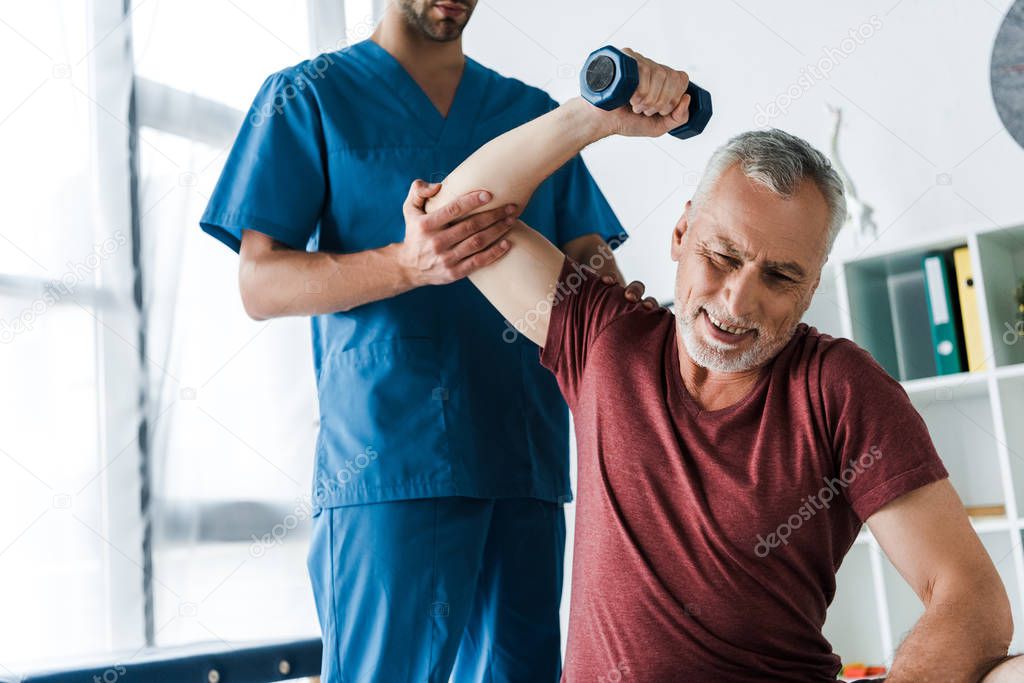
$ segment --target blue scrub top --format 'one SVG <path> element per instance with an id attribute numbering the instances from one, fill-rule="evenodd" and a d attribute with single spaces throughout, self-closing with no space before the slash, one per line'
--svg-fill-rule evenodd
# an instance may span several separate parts
<path id="1" fill-rule="evenodd" d="M 505 321 L 467 279 L 447 285 L 422 287 L 392 298 L 312 319 L 313 356 L 321 414 L 312 492 L 314 508 L 437 496 L 532 497 L 561 503 L 571 500 L 568 461 L 568 412 L 553 376 L 539 364 L 537 345 L 511 333 Z M 240 131 L 201 222 L 202 229 L 237 251 L 243 229 L 257 230 L 295 249 L 347 253 L 381 247 L 404 239 L 403 203 L 413 179 L 440 181 L 485 142 L 558 106 L 544 91 L 503 76 L 468 58 L 447 119 L 441 115 L 400 63 L 376 43 L 366 40 L 340 51 L 324 54 L 273 75 L 264 82 Z M 558 246 L 593 232 L 616 244 L 625 239 L 624 230 L 578 155 L 540 186 L 523 212 L 522 219 Z"/>

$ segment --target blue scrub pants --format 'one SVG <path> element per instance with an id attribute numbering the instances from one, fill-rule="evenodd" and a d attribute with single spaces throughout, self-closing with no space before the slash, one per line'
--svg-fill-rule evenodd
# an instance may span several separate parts
<path id="1" fill-rule="evenodd" d="M 534 499 L 488 499 L 445 497 L 326 508 L 313 521 L 308 563 L 323 639 L 322 683 L 557 683 L 561 671 L 559 609 L 563 577 L 565 522 L 562 506 Z"/>

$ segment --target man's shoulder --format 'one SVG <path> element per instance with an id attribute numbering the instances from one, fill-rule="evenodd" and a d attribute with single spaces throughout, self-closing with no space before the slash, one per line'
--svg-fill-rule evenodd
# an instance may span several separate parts
<path id="1" fill-rule="evenodd" d="M 816 385 L 825 399 L 870 400 L 875 390 L 900 386 L 869 352 L 850 339 L 825 333 L 810 325 L 800 322 L 794 335 L 793 351 L 789 361 L 805 371 L 811 386 Z"/>
<path id="2" fill-rule="evenodd" d="M 799 347 L 804 358 L 809 361 L 827 362 L 830 366 L 847 364 L 853 362 L 862 354 L 867 353 L 853 341 L 847 338 L 830 334 L 804 322 L 800 322 L 794 332 L 794 343 Z"/>
<path id="3" fill-rule="evenodd" d="M 603 282 L 591 266 L 570 260 L 555 295 L 556 301 L 581 286 L 577 283 L 587 282 L 588 307 L 592 310 L 600 329 L 594 341 L 599 337 L 609 342 L 612 347 L 617 347 L 627 340 L 634 341 L 638 338 L 653 334 L 663 334 L 673 323 L 674 317 L 670 309 L 663 307 L 649 309 L 641 302 L 630 301 L 625 296 L 625 286 L 617 283 L 610 284 Z"/>
<path id="4" fill-rule="evenodd" d="M 831 376 L 854 374 L 860 375 L 866 372 L 873 374 L 877 373 L 886 374 L 871 354 L 852 340 L 841 336 L 837 337 L 820 331 L 816 327 L 804 325 L 807 329 L 805 335 L 807 344 L 813 348 L 813 354 L 821 365 L 823 372 Z"/>
<path id="5" fill-rule="evenodd" d="M 358 62 L 353 56 L 353 52 L 360 46 L 356 44 L 335 51 L 319 53 L 315 56 L 285 67 L 269 75 L 265 81 L 270 82 L 276 81 L 282 84 L 289 84 L 297 88 L 304 89 L 308 88 L 313 89 L 326 79 L 337 77 L 351 72 L 357 68 Z"/>

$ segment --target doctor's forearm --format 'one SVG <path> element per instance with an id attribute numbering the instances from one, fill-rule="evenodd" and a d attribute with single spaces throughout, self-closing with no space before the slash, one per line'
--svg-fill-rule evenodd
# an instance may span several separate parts
<path id="1" fill-rule="evenodd" d="M 612 133 L 611 120 L 601 111 L 579 98 L 574 98 L 559 107 L 492 140 L 477 150 L 445 178 L 440 191 L 427 202 L 427 211 L 438 207 L 467 192 L 477 189 L 484 189 L 493 193 L 493 200 L 484 209 L 511 203 L 523 208 L 535 190 L 544 180 L 588 145 Z"/>
<path id="2" fill-rule="evenodd" d="M 243 239 L 239 283 L 244 308 L 249 316 L 258 320 L 291 316 L 309 316 L 346 311 L 374 301 L 390 298 L 415 288 L 397 262 L 394 245 L 348 254 L 298 251 L 281 245 L 268 246 L 265 235 L 247 236 Z"/>

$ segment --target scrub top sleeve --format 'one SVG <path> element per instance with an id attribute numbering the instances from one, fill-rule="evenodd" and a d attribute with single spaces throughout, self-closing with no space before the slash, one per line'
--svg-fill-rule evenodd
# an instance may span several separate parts
<path id="1" fill-rule="evenodd" d="M 309 79 L 300 76 L 292 79 L 283 71 L 268 78 L 259 91 L 235 141 L 200 223 L 201 228 L 236 251 L 240 249 L 242 230 L 247 229 L 263 233 L 297 250 L 304 250 L 315 230 L 325 202 L 327 184 L 324 157 L 325 145 L 320 111 Z"/>
<path id="2" fill-rule="evenodd" d="M 564 246 L 568 242 L 581 236 L 594 233 L 599 234 L 614 250 L 627 239 L 628 235 L 592 176 L 581 156 L 577 154 L 554 174 L 556 205 L 556 218 L 555 231 L 558 247 Z M 559 104 L 551 99 L 548 106 L 553 109 Z"/>

